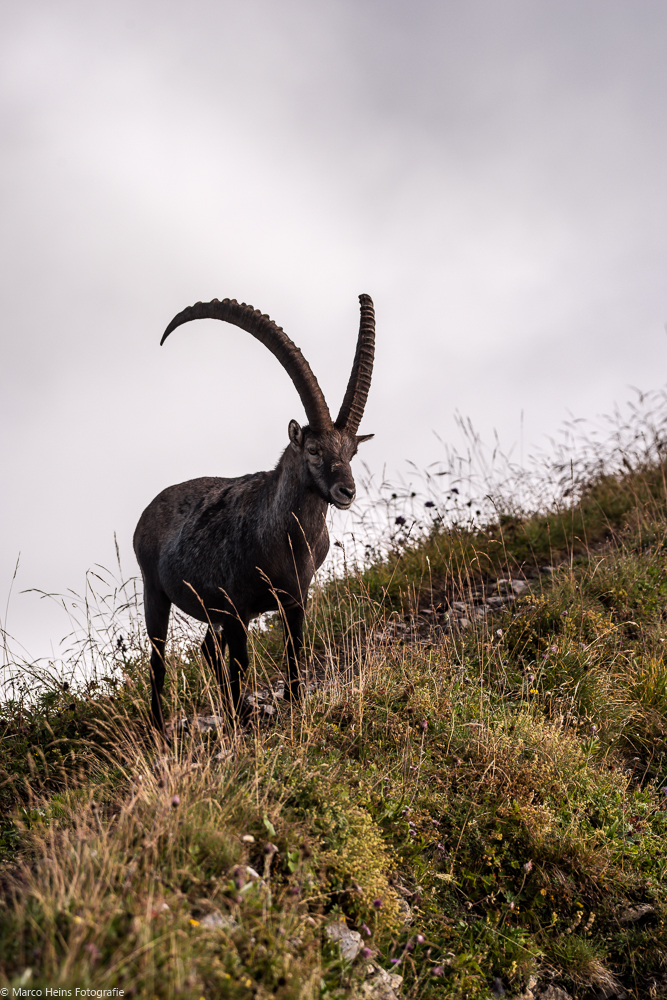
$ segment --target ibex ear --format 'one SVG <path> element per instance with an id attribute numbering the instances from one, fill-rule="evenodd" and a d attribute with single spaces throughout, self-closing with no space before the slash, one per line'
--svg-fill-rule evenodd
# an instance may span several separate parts
<path id="1" fill-rule="evenodd" d="M 357 435 L 356 438 L 357 445 L 363 443 L 372 439 L 376 435 L 372 434 L 365 435 Z"/>
<path id="2" fill-rule="evenodd" d="M 303 442 L 303 433 L 302 429 L 296 420 L 291 420 L 288 427 L 288 433 L 291 444 L 297 449 L 301 449 Z"/>

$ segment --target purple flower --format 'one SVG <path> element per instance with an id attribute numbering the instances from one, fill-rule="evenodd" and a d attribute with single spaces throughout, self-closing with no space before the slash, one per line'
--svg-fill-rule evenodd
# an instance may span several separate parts
<path id="1" fill-rule="evenodd" d="M 365 923 L 361 925 L 361 929 L 367 937 L 371 937 L 371 931 L 367 924 L 366 925 Z"/>
<path id="2" fill-rule="evenodd" d="M 420 933 L 421 934 L 417 934 L 415 940 L 417 944 L 423 944 L 425 940 L 424 936 Z"/>
<path id="3" fill-rule="evenodd" d="M 379 898 L 375 898 L 372 905 L 376 909 L 381 909 L 383 904 L 381 899 Z"/>
<path id="4" fill-rule="evenodd" d="M 523 866 L 524 871 L 528 873 L 532 870 L 533 866 L 533 864 L 532 860 L 528 860 Z"/>
<path id="5" fill-rule="evenodd" d="M 428 730 L 428 725 L 427 720 L 423 719 L 419 724 L 420 728 L 424 731 Z"/>
<path id="6" fill-rule="evenodd" d="M 442 965 L 437 965 L 439 966 L 435 966 L 432 970 L 432 974 L 435 976 L 442 976 L 444 973 L 444 969 Z"/>
<path id="7" fill-rule="evenodd" d="M 429 500 L 430 501 L 426 501 L 424 505 L 427 508 L 432 508 L 435 506 L 434 502 Z"/>
<path id="8" fill-rule="evenodd" d="M 393 965 L 397 965 L 401 963 L 401 959 L 399 958 L 392 958 L 389 962 Z"/>
<path id="9" fill-rule="evenodd" d="M 171 804 L 173 808 L 177 808 L 180 804 L 180 798 L 178 795 L 174 795 L 171 800 Z"/>
<path id="10" fill-rule="evenodd" d="M 395 518 L 395 524 L 400 525 L 404 525 L 406 522 L 406 518 L 400 515 Z"/>
<path id="11" fill-rule="evenodd" d="M 458 488 L 454 487 L 453 487 L 450 492 L 458 495 L 459 493 L 459 492 Z"/>
<path id="12" fill-rule="evenodd" d="M 360 952 L 361 957 L 365 959 L 367 959 L 371 957 L 373 953 L 372 954 L 372 950 L 368 947 L 363 947 Z"/>

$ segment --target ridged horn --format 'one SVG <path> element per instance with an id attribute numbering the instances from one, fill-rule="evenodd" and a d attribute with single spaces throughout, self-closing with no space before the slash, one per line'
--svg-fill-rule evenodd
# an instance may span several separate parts
<path id="1" fill-rule="evenodd" d="M 373 367 L 375 348 L 375 318 L 373 302 L 369 295 L 362 293 L 359 297 L 361 311 L 359 332 L 353 366 L 341 408 L 335 423 L 336 427 L 352 434 L 356 433 L 362 418 L 370 387 Z"/>
<path id="2" fill-rule="evenodd" d="M 199 302 L 185 309 L 174 317 L 167 327 L 161 339 L 161 346 L 173 330 L 185 323 L 195 319 L 208 318 L 218 319 L 237 326 L 254 336 L 270 350 L 290 376 L 301 399 L 310 427 L 318 433 L 332 426 L 331 416 L 322 391 L 308 363 L 299 349 L 277 324 L 252 306 L 229 299 L 220 300 L 214 299 L 206 303 Z"/>

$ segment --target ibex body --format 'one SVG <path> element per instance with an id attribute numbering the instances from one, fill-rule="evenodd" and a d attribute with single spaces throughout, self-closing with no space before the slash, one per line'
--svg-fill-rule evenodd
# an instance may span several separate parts
<path id="1" fill-rule="evenodd" d="M 223 697 L 233 713 L 240 708 L 240 678 L 248 663 L 247 628 L 252 619 L 269 610 L 281 610 L 287 647 L 289 681 L 285 688 L 286 697 L 297 698 L 300 692 L 298 664 L 303 642 L 303 623 L 310 581 L 328 552 L 329 540 L 325 519 L 329 503 L 346 510 L 356 497 L 350 463 L 359 443 L 370 438 L 356 434 L 369 390 L 374 353 L 374 315 L 371 297 L 361 295 L 361 323 L 352 373 L 338 418 L 333 422 L 318 383 L 298 348 L 267 316 L 233 300 L 199 303 L 177 315 L 167 328 L 161 342 L 178 326 L 195 318 L 217 318 L 238 325 L 262 341 L 273 352 L 294 381 L 310 423 L 302 428 L 294 419 L 288 424 L 289 443 L 274 470 L 231 479 L 200 478 L 165 489 L 145 510 L 135 531 L 134 546 L 143 577 L 146 625 L 152 648 L 150 664 L 152 696 L 151 712 L 154 725 L 165 735 L 161 698 L 165 675 L 164 654 L 171 605 L 209 625 L 201 650 L 219 681 Z M 225 646 L 229 648 L 229 670 L 224 665 Z"/>

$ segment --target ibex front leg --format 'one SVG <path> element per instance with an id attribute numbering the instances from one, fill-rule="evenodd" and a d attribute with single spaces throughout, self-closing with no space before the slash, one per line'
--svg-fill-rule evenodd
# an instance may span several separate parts
<path id="1" fill-rule="evenodd" d="M 283 613 L 284 633 L 288 664 L 288 681 L 285 687 L 285 699 L 292 701 L 297 701 L 301 698 L 302 690 L 299 669 L 303 646 L 303 627 L 305 614 L 304 609 L 297 605 L 282 609 Z"/>
<path id="2" fill-rule="evenodd" d="M 224 673 L 219 676 L 223 699 L 231 710 L 232 715 L 242 715 L 241 687 L 241 680 L 247 669 L 249 661 L 247 646 L 247 626 L 237 618 L 231 615 L 225 620 L 224 632 L 229 648 L 229 665 L 225 677 Z"/>

